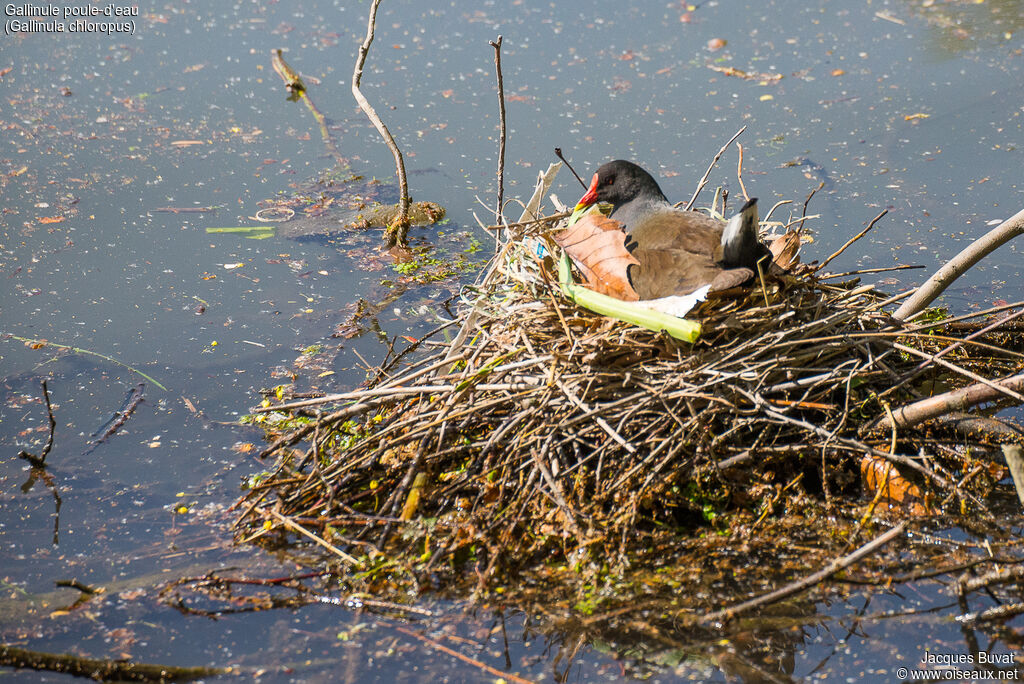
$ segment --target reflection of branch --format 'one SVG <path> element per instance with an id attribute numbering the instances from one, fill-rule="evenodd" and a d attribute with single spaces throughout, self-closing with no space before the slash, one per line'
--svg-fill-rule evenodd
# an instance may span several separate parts
<path id="1" fill-rule="evenodd" d="M 125 681 L 185 681 L 214 676 L 226 672 L 222 669 L 206 667 L 181 667 L 148 664 L 119 660 L 106 660 L 85 658 L 70 654 L 55 654 L 28 650 L 0 644 L 0 663 L 7 666 L 64 673 L 106 681 L 112 680 Z"/>
<path id="2" fill-rule="evenodd" d="M 38 478 L 42 478 L 44 483 L 51 491 L 55 501 L 55 517 L 53 539 L 53 545 L 57 547 L 59 540 L 59 518 L 62 501 L 53 478 L 46 470 L 45 460 L 53 445 L 56 423 L 51 404 L 46 380 L 42 380 L 41 384 L 49 421 L 49 432 L 46 444 L 38 457 L 24 450 L 18 453 L 19 457 L 29 462 L 31 466 L 29 478 L 21 487 L 22 492 L 27 494 L 33 487 Z"/>
<path id="3" fill-rule="evenodd" d="M 389 247 L 406 245 L 409 226 L 409 208 L 411 200 L 409 194 L 403 157 L 392 135 L 360 90 L 360 86 L 363 69 L 369 49 L 374 37 L 375 19 L 380 0 L 373 0 L 370 9 L 366 36 L 359 49 L 358 56 L 353 73 L 352 92 L 360 107 L 377 129 L 394 156 L 400 188 L 399 217 L 387 228 L 385 236 L 385 244 Z"/>
<path id="4" fill-rule="evenodd" d="M 55 502 L 55 511 L 54 528 L 52 542 L 55 547 L 59 545 L 59 525 L 62 502 L 60 495 L 53 476 L 43 467 L 39 467 L 33 466 L 30 471 L 28 480 L 21 486 L 21 491 L 26 494 L 31 490 L 37 480 L 41 478 L 46 486 L 50 489 Z"/>
<path id="5" fill-rule="evenodd" d="M 421 633 L 412 630 L 396 624 L 393 628 L 402 633 L 419 640 L 436 650 L 456 658 L 483 671 L 507 681 L 515 682 L 519 684 L 531 684 L 532 680 L 528 680 L 506 671 L 502 671 L 492 667 L 487 664 L 458 652 Z"/>
<path id="6" fill-rule="evenodd" d="M 702 622 L 709 623 L 725 622 L 739 614 L 762 606 L 777 602 L 802 591 L 823 581 L 832 575 L 880 549 L 905 531 L 908 521 L 903 521 L 892 529 L 876 538 L 845 557 L 835 560 L 821 570 L 789 584 L 780 589 L 725 609 L 706 614 L 702 617 Z"/>
<path id="7" fill-rule="evenodd" d="M 138 385 L 129 392 L 125 399 L 120 410 L 114 415 L 113 419 L 102 432 L 89 446 L 82 454 L 84 456 L 90 454 L 109 437 L 116 433 L 119 428 L 124 425 L 133 414 L 138 405 L 143 401 L 144 393 L 145 383 L 138 383 Z"/>
<path id="8" fill-rule="evenodd" d="M 275 71 L 283 80 L 286 88 L 291 94 L 289 100 L 302 99 L 318 124 L 325 147 L 329 155 L 333 157 L 338 166 L 344 169 L 349 168 L 349 162 L 341 156 L 328 127 L 326 118 L 309 97 L 308 92 L 299 74 L 283 60 L 283 53 L 281 49 L 276 49 L 271 52 L 272 65 Z"/>

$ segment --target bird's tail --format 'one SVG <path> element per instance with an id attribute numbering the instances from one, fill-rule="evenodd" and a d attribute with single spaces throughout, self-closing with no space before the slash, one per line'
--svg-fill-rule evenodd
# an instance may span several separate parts
<path id="1" fill-rule="evenodd" d="M 758 226 L 757 198 L 751 198 L 743 206 L 740 211 L 731 217 L 723 232 L 721 242 L 723 250 L 722 262 L 726 267 L 746 267 L 756 270 L 758 261 L 764 257 L 767 251 L 759 237 Z"/>

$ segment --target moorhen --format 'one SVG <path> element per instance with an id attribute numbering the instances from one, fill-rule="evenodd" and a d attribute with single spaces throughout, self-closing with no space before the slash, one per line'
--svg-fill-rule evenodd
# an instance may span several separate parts
<path id="1" fill-rule="evenodd" d="M 636 164 L 622 159 L 603 164 L 594 175 L 590 187 L 577 205 L 577 209 L 601 202 L 612 204 L 610 218 L 620 223 L 627 236 L 625 246 L 640 263 L 629 267 L 629 279 L 641 300 L 688 294 L 707 284 L 713 292 L 744 284 L 756 274 L 758 262 L 766 272 L 771 262 L 771 253 L 759 238 L 756 198 L 751 198 L 726 224 L 698 212 L 675 209 L 669 202 L 652 176 Z"/>

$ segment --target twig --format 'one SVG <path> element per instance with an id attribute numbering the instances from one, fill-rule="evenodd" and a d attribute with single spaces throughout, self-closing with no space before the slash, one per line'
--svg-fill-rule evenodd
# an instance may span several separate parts
<path id="1" fill-rule="evenodd" d="M 450 345 L 446 358 L 451 358 L 462 348 L 469 333 L 477 323 L 481 310 L 479 304 L 475 303 L 463 322 L 462 326 L 455 338 Z M 530 207 L 539 207 L 546 189 L 553 180 L 554 176 L 558 169 L 558 165 L 551 165 L 546 173 L 542 174 L 527 207 L 520 218 L 520 222 L 537 215 L 531 212 Z M 500 253 L 495 255 L 479 287 L 480 291 L 485 291 L 498 276 L 505 256 L 516 243 L 512 240 L 508 240 Z"/>
<path id="2" fill-rule="evenodd" d="M 419 369 L 404 376 L 397 377 L 372 389 L 357 390 L 352 392 L 334 394 L 283 404 L 279 404 L 251 409 L 251 413 L 260 413 L 292 410 L 327 403 L 352 400 L 358 400 L 375 396 L 390 396 L 394 394 L 404 394 L 402 385 L 406 385 L 413 380 L 456 362 L 465 358 L 464 353 L 451 358 L 446 358 Z M 399 389 L 394 393 L 395 388 Z"/>
<path id="3" fill-rule="evenodd" d="M 847 556 L 835 560 L 821 570 L 789 584 L 779 589 L 728 608 L 706 614 L 701 618 L 701 622 L 721 625 L 738 615 L 755 608 L 774 603 L 800 592 L 825 580 L 832 575 L 857 562 L 882 548 L 905 531 L 908 523 L 905 519 L 892 529 L 859 548 Z"/>
<path id="4" fill-rule="evenodd" d="M 898 266 L 864 269 L 832 274 L 826 274 L 819 277 L 819 280 L 826 280 L 845 277 L 902 270 L 912 270 L 925 268 L 925 265 L 896 265 Z"/>
<path id="5" fill-rule="evenodd" d="M 554 150 L 555 156 L 567 166 L 584 189 L 588 189 L 587 185 L 564 156 L 561 148 L 557 146 Z"/>
<path id="6" fill-rule="evenodd" d="M 743 147 L 741 143 L 737 143 L 738 152 L 737 173 L 737 179 L 741 188 L 745 201 L 749 201 L 750 198 L 742 179 L 743 159 Z M 723 214 L 724 212 L 724 206 L 723 207 Z M 724 199 L 722 204 L 724 205 Z"/>
<path id="7" fill-rule="evenodd" d="M 792 203 L 792 200 L 782 200 L 776 203 L 761 220 L 761 224 L 767 224 L 775 211 L 777 209 L 781 206 Z"/>
<path id="8" fill-rule="evenodd" d="M 805 219 L 807 215 L 807 211 L 809 203 L 813 196 L 824 187 L 826 181 L 821 181 L 818 187 L 812 190 L 808 195 L 804 202 L 802 210 L 802 219 Z M 802 222 L 801 227 L 802 229 Z"/>
<path id="9" fill-rule="evenodd" d="M 302 526 L 294 522 L 271 508 L 267 509 L 269 513 L 285 526 L 291 530 L 299 533 L 325 548 L 349 564 L 357 567 L 361 567 L 362 563 L 354 557 L 331 544 L 322 538 L 314 534 Z"/>
<path id="10" fill-rule="evenodd" d="M 954 257 L 929 278 L 916 292 L 893 313 L 893 317 L 899 320 L 907 321 L 923 310 L 955 280 L 990 253 L 1013 238 L 1024 233 L 1024 210 L 1022 210 L 974 242 Z"/>
<path id="11" fill-rule="evenodd" d="M 39 456 L 38 457 L 26 451 L 19 452 L 19 456 L 30 463 L 30 465 L 36 468 L 45 468 L 45 460 L 53 445 L 56 422 L 53 413 L 47 386 L 47 381 L 44 379 L 41 384 L 49 422 L 49 428 L 47 440 Z"/>
<path id="12" fill-rule="evenodd" d="M 872 219 L 865 229 L 849 240 L 815 269 L 819 272 L 829 263 L 844 252 L 846 249 L 872 229 L 876 222 L 886 215 L 889 210 L 884 210 L 873 219 Z"/>
<path id="13" fill-rule="evenodd" d="M 985 385 L 1020 403 L 1024 403 L 1024 396 L 1010 388 L 1002 386 L 1000 384 L 940 358 L 941 354 L 930 354 L 901 344 L 897 342 L 891 342 L 892 347 L 906 354 L 917 356 L 924 359 L 926 364 L 937 364 L 978 383 Z"/>
<path id="14" fill-rule="evenodd" d="M 496 223 L 503 224 L 503 210 L 504 190 L 503 186 L 506 138 L 506 112 L 501 64 L 501 47 L 503 38 L 500 34 L 495 41 L 488 41 L 494 49 L 494 55 L 497 84 L 497 93 L 499 108 L 500 131 L 497 176 L 497 198 L 495 210 Z"/>
<path id="15" fill-rule="evenodd" d="M 927 357 L 913 369 L 903 375 L 898 383 L 882 394 L 887 394 L 910 381 L 929 368 L 933 361 L 961 347 L 966 343 L 1006 324 L 1024 315 L 1024 308 L 1009 316 L 998 319 L 986 326 L 968 335 L 963 339 L 945 347 L 933 356 Z"/>
<path id="16" fill-rule="evenodd" d="M 578 515 L 566 502 L 562 489 L 551 473 L 543 460 L 543 455 L 535 451 L 531 451 L 533 462 L 550 490 L 550 496 L 555 503 L 565 516 L 567 523 L 578 540 L 582 541 L 584 535 L 577 519 Z"/>
<path id="17" fill-rule="evenodd" d="M 362 93 L 360 87 L 364 64 L 374 37 L 376 13 L 381 0 L 372 0 L 370 9 L 366 36 L 358 51 L 358 56 L 353 73 L 352 92 L 359 106 L 376 128 L 393 154 L 396 166 L 400 189 L 399 215 L 385 232 L 385 246 L 389 248 L 398 245 L 404 247 L 407 243 L 407 235 L 410 224 L 409 217 L 410 199 L 403 157 L 391 133 Z"/>
<path id="18" fill-rule="evenodd" d="M 963 596 L 971 592 L 998 584 L 1004 584 L 1021 581 L 1024 577 L 1024 565 L 1017 564 L 1005 569 L 999 568 L 980 576 L 974 577 L 966 575 L 958 579 L 954 587 L 956 595 Z"/>
<path id="19" fill-rule="evenodd" d="M 566 211 L 530 220 L 498 225 L 485 226 L 484 229 L 490 231 L 526 227 L 543 223 L 551 223 L 570 216 L 572 212 Z"/>
<path id="20" fill-rule="evenodd" d="M 745 124 L 722 146 L 711 162 L 688 203 L 684 207 L 685 210 L 691 210 L 699 194 L 707 182 L 711 172 L 718 161 L 731 144 L 746 130 Z"/>

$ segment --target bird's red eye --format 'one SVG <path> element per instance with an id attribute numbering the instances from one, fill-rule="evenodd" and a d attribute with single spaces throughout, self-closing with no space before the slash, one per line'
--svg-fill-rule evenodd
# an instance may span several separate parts
<path id="1" fill-rule="evenodd" d="M 609 177 L 605 182 L 606 185 L 612 185 L 614 182 L 614 177 Z"/>

